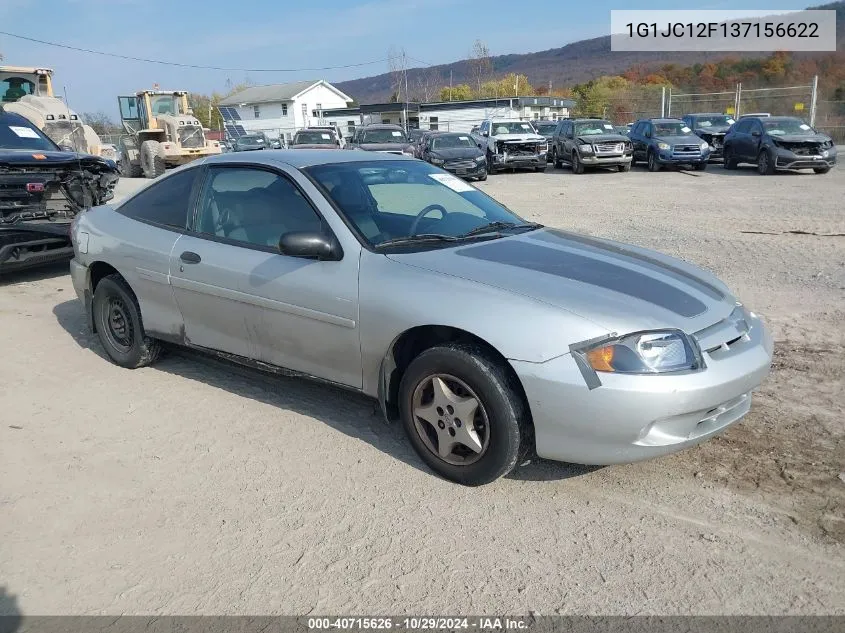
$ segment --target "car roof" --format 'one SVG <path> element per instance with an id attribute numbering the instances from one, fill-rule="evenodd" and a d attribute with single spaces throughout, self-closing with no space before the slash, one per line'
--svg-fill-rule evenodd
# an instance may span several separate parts
<path id="1" fill-rule="evenodd" d="M 656 117 L 658 118 L 643 119 L 654 123 L 683 122 L 681 119 L 673 118 L 664 118 Z"/>
<path id="2" fill-rule="evenodd" d="M 28 127 L 36 127 L 28 119 L 17 113 L 5 111 L 1 105 L 0 108 L 0 119 L 3 119 L 4 124 L 21 125 Z"/>
<path id="3" fill-rule="evenodd" d="M 693 113 L 689 113 L 683 116 L 730 116 L 724 113 L 712 112 L 697 112 Z"/>
<path id="4" fill-rule="evenodd" d="M 402 126 L 395 124 L 368 124 L 370 125 L 361 126 L 361 129 L 365 130 L 370 129 L 399 129 L 404 131 L 404 127 L 403 129 Z"/>
<path id="5" fill-rule="evenodd" d="M 287 165 L 298 169 L 318 165 L 341 163 L 370 162 L 396 160 L 414 160 L 413 158 L 401 155 L 353 150 L 343 150 L 302 149 L 298 150 L 266 150 L 255 152 L 224 154 L 215 155 L 204 159 L 204 164 L 214 165 L 221 163 L 247 163 L 269 165 Z"/>

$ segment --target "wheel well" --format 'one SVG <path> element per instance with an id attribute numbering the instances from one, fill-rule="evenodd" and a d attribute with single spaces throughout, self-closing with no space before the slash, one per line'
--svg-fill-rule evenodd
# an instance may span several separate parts
<path id="1" fill-rule="evenodd" d="M 469 343 L 479 346 L 504 368 L 512 382 L 514 388 L 522 399 L 530 416 L 530 407 L 521 382 L 507 359 L 492 345 L 483 339 L 467 331 L 449 326 L 428 325 L 415 327 L 404 332 L 393 342 L 384 362 L 385 402 L 386 414 L 388 418 L 394 419 L 399 417 L 399 387 L 403 374 L 414 358 L 429 348 L 446 343 Z"/>
<path id="2" fill-rule="evenodd" d="M 114 274 L 119 274 L 116 269 L 107 263 L 98 261 L 89 266 L 90 288 L 92 296 L 100 280 L 105 277 Z"/>

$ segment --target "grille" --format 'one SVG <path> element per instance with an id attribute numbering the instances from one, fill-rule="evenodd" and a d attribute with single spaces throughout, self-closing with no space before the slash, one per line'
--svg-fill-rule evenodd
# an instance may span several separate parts
<path id="1" fill-rule="evenodd" d="M 475 162 L 472 160 L 456 160 L 445 163 L 444 167 L 452 169 L 470 169 L 475 166 Z"/>
<path id="2" fill-rule="evenodd" d="M 788 149 L 797 155 L 802 156 L 819 155 L 822 151 L 817 147 L 815 146 L 798 145 L 794 146 L 786 146 L 786 149 Z"/>
<path id="3" fill-rule="evenodd" d="M 185 148 L 195 148 L 204 147 L 205 141 L 201 128 L 197 126 L 189 125 L 178 127 L 178 133 L 180 145 Z"/>
<path id="4" fill-rule="evenodd" d="M 712 356 L 722 352 L 729 352 L 745 340 L 750 330 L 749 324 L 741 307 L 737 307 L 727 318 L 694 334 L 701 349 Z"/>
<path id="5" fill-rule="evenodd" d="M 677 145 L 673 146 L 673 154 L 681 156 L 700 156 L 700 145 L 684 144 L 682 145 Z"/>
<path id="6" fill-rule="evenodd" d="M 596 153 L 601 154 L 619 154 L 623 153 L 624 149 L 624 143 L 618 142 L 604 142 L 595 144 Z"/>

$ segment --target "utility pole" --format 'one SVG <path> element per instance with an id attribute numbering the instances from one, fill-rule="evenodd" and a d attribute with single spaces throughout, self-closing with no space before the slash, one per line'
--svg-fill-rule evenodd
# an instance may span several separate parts
<path id="1" fill-rule="evenodd" d="M 405 106 L 404 125 L 406 132 L 409 128 L 408 118 L 409 102 L 408 86 L 407 77 L 407 70 L 406 55 L 404 47 L 402 52 L 403 60 L 403 70 L 405 89 Z"/>
<path id="2" fill-rule="evenodd" d="M 452 101 L 452 90 L 453 76 L 453 72 L 451 69 L 450 71 L 449 93 L 449 101 Z"/>
<path id="3" fill-rule="evenodd" d="M 661 118 L 665 118 L 666 114 L 665 115 L 666 97 L 666 89 L 665 85 L 661 87 Z"/>
<path id="4" fill-rule="evenodd" d="M 818 75 L 814 75 L 812 86 L 812 91 L 810 113 L 810 119 L 809 123 L 811 127 L 815 126 L 817 103 Z"/>

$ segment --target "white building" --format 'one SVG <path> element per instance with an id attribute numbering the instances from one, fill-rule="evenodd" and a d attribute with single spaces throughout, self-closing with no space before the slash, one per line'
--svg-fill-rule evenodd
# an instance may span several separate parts
<path id="1" fill-rule="evenodd" d="M 296 130 L 309 125 L 317 124 L 320 118 L 318 113 L 326 109 L 347 108 L 354 100 L 324 80 L 309 80 L 289 83 L 250 87 L 222 100 L 218 107 L 230 136 L 238 136 L 249 131 L 262 131 L 271 138 L 283 137 L 290 139 Z"/>
<path id="2" fill-rule="evenodd" d="M 322 109 L 321 124 L 338 124 L 345 133 L 351 133 L 354 126 L 366 123 L 389 123 L 402 125 L 414 128 L 437 129 L 443 131 L 468 132 L 486 118 L 506 118 L 528 120 L 555 120 L 568 117 L 575 104 L 571 99 L 543 96 L 495 98 L 473 100 L 420 103 L 397 103 L 369 104 L 354 108 Z"/>

